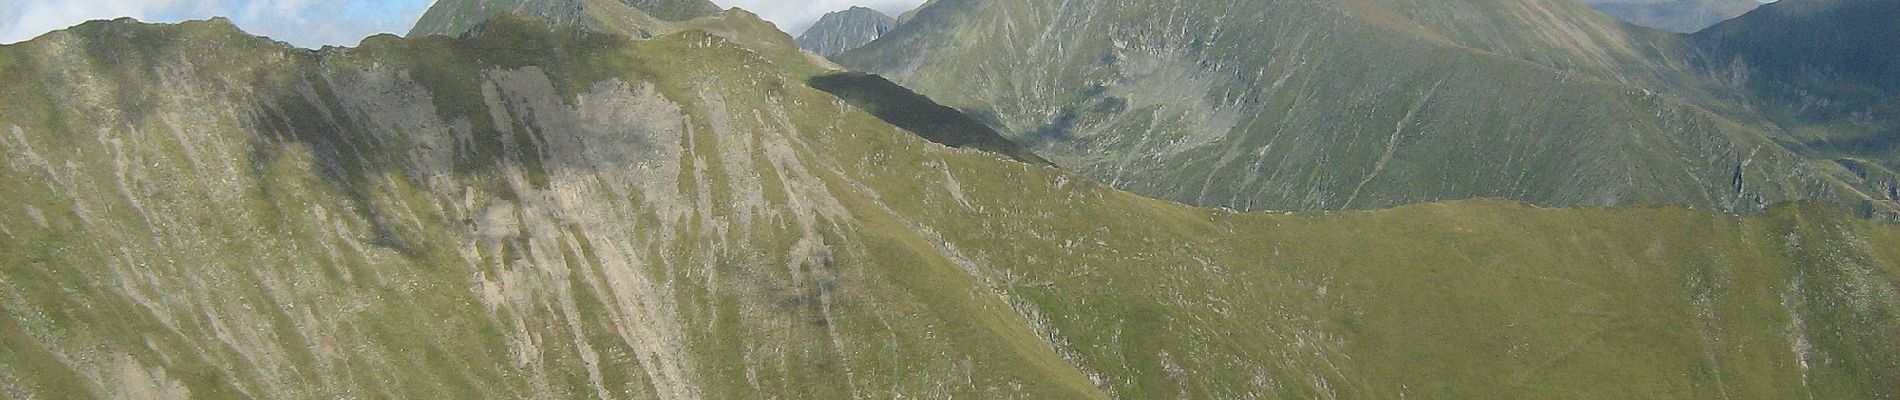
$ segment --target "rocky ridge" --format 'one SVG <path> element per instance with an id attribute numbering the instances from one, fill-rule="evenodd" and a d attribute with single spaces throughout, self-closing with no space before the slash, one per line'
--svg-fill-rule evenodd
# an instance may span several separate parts
<path id="1" fill-rule="evenodd" d="M 897 19 L 873 9 L 861 7 L 853 7 L 846 10 L 829 13 L 821 17 L 818 21 L 799 36 L 797 40 L 800 47 L 826 57 L 830 57 L 847 50 L 854 49 L 875 40 L 897 27 L 900 23 Z"/>

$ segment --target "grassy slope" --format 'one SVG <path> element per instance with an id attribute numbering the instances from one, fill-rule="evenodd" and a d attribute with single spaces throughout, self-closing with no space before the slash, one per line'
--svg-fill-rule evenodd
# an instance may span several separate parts
<path id="1" fill-rule="evenodd" d="M 928 188 L 901 202 L 895 211 L 939 232 L 1017 300 L 1018 307 L 1112 394 L 1124 398 L 1201 397 L 1398 397 L 1400 393 L 1430 397 L 1799 397 L 1810 389 L 1820 397 L 1877 397 L 1894 389 L 1880 382 L 1900 370 L 1884 352 L 1864 350 L 1895 332 L 1893 282 L 1900 274 L 1883 240 L 1894 232 L 1812 204 L 1782 208 L 1748 220 L 1671 208 L 1546 210 L 1505 201 L 1481 201 L 1415 206 L 1383 211 L 1309 214 L 1239 214 L 1191 209 L 1110 190 L 1060 175 L 1003 172 L 1000 179 L 976 179 L 998 171 L 950 165 L 961 192 L 1007 192 L 1013 195 L 961 203 L 953 190 Z M 1807 362 L 1859 354 L 1877 358 L 1834 363 L 1849 371 L 1803 372 L 1796 346 Z M 868 181 L 917 181 L 931 174 L 890 172 Z M 1862 300 L 1821 300 L 1815 293 L 1862 293 Z M 882 162 L 863 167 L 864 174 L 887 170 Z M 1829 245 L 1806 242 L 1819 233 Z M 1835 387 L 1811 386 L 1823 378 Z"/>
<path id="2" fill-rule="evenodd" d="M 38 90 L 9 91 L 0 125 L 23 128 L 8 136 L 8 201 L 4 265 L 7 389 L 54 396 L 333 397 L 518 397 L 536 393 L 565 397 L 833 398 L 850 395 L 1090 397 L 1093 390 L 997 299 L 914 237 L 880 235 L 880 222 L 846 215 L 801 161 L 821 153 L 785 147 L 800 135 L 838 134 L 834 116 L 857 116 L 851 134 L 899 135 L 897 130 L 830 100 L 747 49 L 698 31 L 636 43 L 502 23 L 474 40 L 373 38 L 365 47 L 312 54 L 241 35 L 228 25 L 196 23 L 173 27 L 96 23 L 44 40 L 5 49 L 10 77 L 52 77 Z M 53 96 L 81 76 L 115 83 L 101 97 Z M 102 154 L 69 140 L 109 140 Z M 35 160 L 76 165 L 42 170 Z M 631 94 L 598 82 L 629 82 Z"/>
<path id="3" fill-rule="evenodd" d="M 1516 396 L 1521 397 L 1872 397 L 1894 392 L 1896 316 L 1900 231 L 1843 217 L 1815 204 L 1788 206 L 1749 220 L 1676 209 L 1543 210 L 1505 201 L 1470 201 L 1356 213 L 1234 214 L 1142 198 L 1053 169 L 937 146 L 804 84 L 771 54 L 694 30 L 631 43 L 504 20 L 475 38 L 371 39 L 361 48 L 308 53 L 242 35 L 228 25 L 96 23 L 0 50 L 0 118 L 0 199 L 17 206 L 0 209 L 0 393 L 69 397 L 470 397 L 761 398 L 918 397 L 1043 398 Z"/>
<path id="4" fill-rule="evenodd" d="M 430 7 L 410 31 L 409 36 L 437 35 L 458 36 L 493 15 L 503 13 L 513 13 L 547 19 L 561 24 L 602 29 L 630 30 L 651 29 L 646 26 L 663 25 L 665 21 L 685 21 L 719 14 L 721 10 L 711 2 L 704 0 L 446 0 Z M 592 13 L 599 10 L 617 10 L 621 9 L 638 10 L 634 13 L 618 13 L 605 19 Z M 623 18 L 636 15 L 641 21 L 617 20 L 613 17 Z"/>
<path id="5" fill-rule="evenodd" d="M 719 6 L 708 0 L 621 0 L 625 4 L 630 5 L 646 13 L 664 20 L 675 21 L 681 21 L 714 15 L 720 11 Z"/>

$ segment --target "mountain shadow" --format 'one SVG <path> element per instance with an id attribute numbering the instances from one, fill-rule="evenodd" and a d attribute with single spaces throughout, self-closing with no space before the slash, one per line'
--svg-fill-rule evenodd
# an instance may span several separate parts
<path id="1" fill-rule="evenodd" d="M 936 103 L 929 98 L 894 83 L 878 75 L 858 72 L 841 72 L 816 76 L 808 80 L 809 86 L 836 96 L 854 107 L 867 112 L 891 124 L 913 132 L 930 141 L 952 147 L 975 149 L 1000 154 L 1021 162 L 1040 165 L 1054 165 L 1023 146 L 1006 138 L 994 129 L 955 109 Z"/>

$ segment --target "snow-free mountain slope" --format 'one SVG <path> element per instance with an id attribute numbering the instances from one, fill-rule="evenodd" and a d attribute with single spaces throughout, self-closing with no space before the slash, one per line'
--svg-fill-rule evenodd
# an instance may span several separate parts
<path id="1" fill-rule="evenodd" d="M 1760 110 L 1790 133 L 1786 139 L 1818 158 L 1865 162 L 1886 175 L 1887 198 L 1900 199 L 1892 194 L 1893 170 L 1900 170 L 1900 45 L 1900 30 L 1893 29 L 1900 20 L 1900 2 L 1881 0 L 1800 0 L 1775 3 L 1692 36 L 1712 74 L 1745 91 L 1749 108 Z"/>
<path id="2" fill-rule="evenodd" d="M 797 38 L 801 47 L 823 56 L 830 57 L 847 50 L 854 49 L 872 41 L 894 29 L 899 25 L 898 20 L 874 9 L 859 7 L 853 7 L 846 10 L 826 14 Z"/>
<path id="3" fill-rule="evenodd" d="M 617 2 L 603 12 L 659 23 L 644 39 L 625 27 L 560 25 L 513 15 L 486 16 L 455 36 L 372 37 L 356 48 L 298 49 L 240 32 L 225 20 L 162 25 L 100 20 L 0 50 L 0 205 L 0 364 L 0 398 L 436 398 L 781 399 L 899 398 L 1883 398 L 1900 386 L 1900 231 L 1814 202 L 1779 204 L 1748 217 L 1678 207 L 1549 209 L 1503 200 L 1444 202 L 1362 212 L 1238 213 L 1144 198 L 1020 156 L 916 92 L 892 90 L 877 76 L 836 72 L 751 14 L 736 10 L 686 21 L 664 21 Z M 1759 155 L 1740 180 L 1749 190 L 1769 181 Z M 921 116 L 891 115 L 891 106 L 940 110 Z"/>
<path id="4" fill-rule="evenodd" d="M 662 21 L 681 21 L 714 15 L 720 12 L 719 8 L 707 0 L 440 0 L 427 10 L 410 32 L 410 36 L 433 35 L 457 36 L 496 14 L 509 13 L 545 19 L 558 24 L 619 32 L 641 32 Z"/>
<path id="5" fill-rule="evenodd" d="M 1769 141 L 1770 132 L 1735 122 L 1681 97 L 1653 90 L 1687 66 L 1652 64 L 1650 55 L 1687 48 L 1681 37 L 1629 26 L 1568 0 L 1407 2 L 1363 0 L 1242 2 L 1077 0 L 1057 2 L 1018 0 L 942 0 L 920 10 L 914 20 L 867 46 L 835 57 L 846 66 L 877 74 L 978 117 L 1057 163 L 1124 189 L 1186 203 L 1249 210 L 1367 209 L 1455 199 L 1502 197 L 1550 206 L 1678 204 L 1726 212 L 1751 213 L 1785 199 L 1822 199 L 1869 211 L 1862 195 L 1807 167 L 1805 159 Z"/>

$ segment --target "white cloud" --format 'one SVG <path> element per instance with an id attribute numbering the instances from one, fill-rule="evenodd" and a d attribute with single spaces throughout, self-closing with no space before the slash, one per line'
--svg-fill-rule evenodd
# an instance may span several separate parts
<path id="1" fill-rule="evenodd" d="M 801 33 L 824 14 L 835 11 L 843 10 L 855 5 L 876 9 L 895 16 L 921 4 L 924 0 L 815 0 L 799 1 L 777 0 L 712 0 L 723 7 L 739 7 L 753 12 L 768 20 L 772 21 L 782 29 L 794 35 Z"/>

